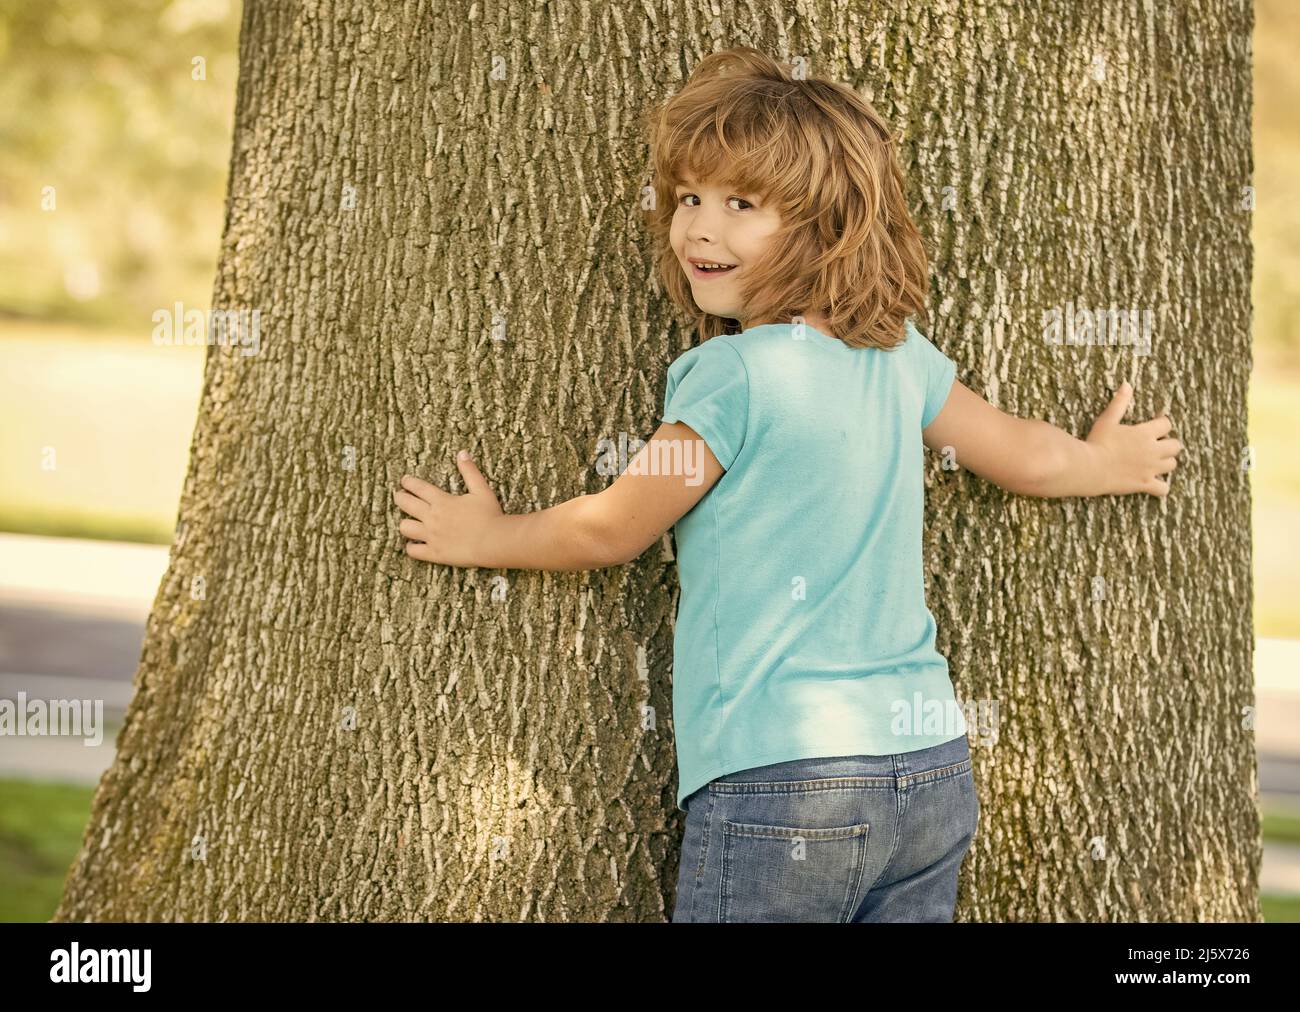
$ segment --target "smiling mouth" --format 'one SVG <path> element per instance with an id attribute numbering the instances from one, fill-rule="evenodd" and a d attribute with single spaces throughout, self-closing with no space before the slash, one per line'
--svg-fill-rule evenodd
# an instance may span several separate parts
<path id="1" fill-rule="evenodd" d="M 737 265 L 730 265 L 711 267 L 704 267 L 694 263 L 690 264 L 693 276 L 702 277 L 713 277 L 725 274 L 735 269 Z"/>

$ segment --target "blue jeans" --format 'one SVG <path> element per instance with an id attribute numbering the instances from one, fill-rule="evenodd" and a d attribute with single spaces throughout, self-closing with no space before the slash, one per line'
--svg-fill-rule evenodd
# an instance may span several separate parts
<path id="1" fill-rule="evenodd" d="M 673 922 L 952 922 L 959 868 L 976 831 L 979 809 L 966 735 L 919 751 L 880 756 L 862 755 L 796 760 L 748 769 L 719 778 L 689 795 Z"/>

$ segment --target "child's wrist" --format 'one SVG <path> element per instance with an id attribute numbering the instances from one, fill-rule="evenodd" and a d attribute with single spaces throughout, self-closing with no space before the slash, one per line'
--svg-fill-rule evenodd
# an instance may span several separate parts
<path id="1" fill-rule="evenodd" d="M 1113 490 L 1113 456 L 1109 448 L 1100 442 L 1081 440 L 1085 462 L 1087 479 L 1085 484 L 1089 491 L 1083 494 L 1091 496 L 1102 496 L 1111 494 Z"/>

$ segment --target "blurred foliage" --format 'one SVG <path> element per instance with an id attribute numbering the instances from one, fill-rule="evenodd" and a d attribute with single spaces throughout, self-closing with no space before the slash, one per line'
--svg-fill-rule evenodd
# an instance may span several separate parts
<path id="1" fill-rule="evenodd" d="M 236 87 L 240 3 L 225 0 L 0 0 L 0 215 L 0 313 L 99 324 L 148 335 L 153 310 L 179 300 L 196 307 L 209 307 L 222 226 Z"/>
<path id="2" fill-rule="evenodd" d="M 1294 0 L 1255 0 L 1253 92 L 1253 141 L 1256 206 L 1251 223 L 1255 257 L 1252 290 L 1254 309 L 1254 343 L 1284 351 L 1293 359 L 1300 356 L 1300 198 L 1300 54 L 1300 4 Z"/>
<path id="3" fill-rule="evenodd" d="M 196 307 L 209 306 L 222 220 L 225 183 L 231 149 L 241 3 L 231 0 L 0 0 L 0 151 L 0 313 L 106 325 L 131 332 L 148 327 L 153 309 L 180 301 Z M 1254 46 L 1254 131 L 1256 206 L 1253 220 L 1255 341 L 1300 357 L 1300 140 L 1295 111 L 1300 105 L 1300 1 L 1256 0 Z M 205 79 L 196 79 L 195 58 L 203 58 Z M 56 208 L 41 208 L 51 186 Z"/>

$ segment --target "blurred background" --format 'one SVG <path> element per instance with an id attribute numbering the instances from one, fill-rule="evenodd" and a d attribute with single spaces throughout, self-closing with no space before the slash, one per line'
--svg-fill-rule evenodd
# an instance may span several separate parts
<path id="1" fill-rule="evenodd" d="M 103 699 L 106 729 L 100 746 L 70 736 L 0 736 L 0 921 L 45 921 L 52 915 L 89 815 L 94 786 L 109 763 L 139 657 L 145 622 L 166 563 L 201 388 L 204 346 L 155 345 L 153 315 L 160 307 L 208 310 L 215 273 L 233 123 L 240 5 L 236 0 L 118 0 L 110 5 L 74 0 L 0 1 L 0 698 Z M 1300 424 L 1300 2 L 1257 0 L 1254 45 L 1254 368 L 1249 398 L 1249 434 L 1256 458 L 1252 475 L 1258 752 L 1264 833 L 1263 906 L 1268 921 L 1300 921 L 1300 540 L 1300 459 L 1291 446 Z"/>

